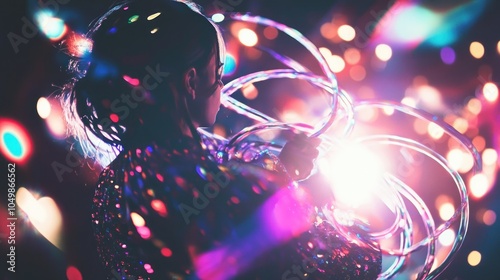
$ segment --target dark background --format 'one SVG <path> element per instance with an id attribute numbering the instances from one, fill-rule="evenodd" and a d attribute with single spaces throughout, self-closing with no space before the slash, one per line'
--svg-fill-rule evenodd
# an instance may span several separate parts
<path id="1" fill-rule="evenodd" d="M 36 104 L 39 97 L 49 95 L 68 78 L 65 68 L 67 56 L 40 32 L 19 46 L 19 52 L 15 52 L 7 37 L 9 31 L 21 35 L 24 16 L 33 22 L 34 12 L 40 4 L 35 1 L 11 1 L 3 1 L 1 12 L 1 31 L 0 116 L 16 120 L 24 125 L 32 138 L 33 154 L 27 163 L 17 166 L 16 173 L 18 185 L 37 190 L 45 196 L 50 196 L 56 201 L 63 216 L 64 251 L 60 251 L 33 229 L 27 219 L 19 219 L 17 225 L 16 274 L 4 274 L 6 267 L 4 260 L 6 250 L 3 236 L 1 246 L 2 261 L 0 278 L 9 279 L 66 279 L 66 268 L 71 265 L 77 267 L 85 279 L 102 279 L 103 269 L 98 261 L 90 225 L 90 206 L 99 167 L 89 162 L 63 175 L 63 181 L 59 182 L 51 166 L 54 161 L 65 162 L 70 143 L 50 137 L 43 120 L 37 115 Z M 485 64 L 490 66 L 489 78 L 493 81 L 499 81 L 500 65 L 496 45 L 500 38 L 500 18 L 498 14 L 500 2 L 490 0 L 479 16 L 461 29 L 459 38 L 452 46 L 457 52 L 457 61 L 451 66 L 444 65 L 439 58 L 439 49 L 423 44 L 411 49 L 395 50 L 393 58 L 383 71 L 368 71 L 367 79 L 355 84 L 346 76 L 339 74 L 340 83 L 355 92 L 362 84 L 373 84 L 380 99 L 400 100 L 408 83 L 417 75 L 425 75 L 430 83 L 440 89 L 445 103 L 451 107 L 463 106 L 464 100 L 475 95 L 481 83 L 477 78 L 478 69 Z M 325 45 L 318 32 L 321 24 L 331 19 L 333 14 L 342 14 L 351 26 L 363 26 L 369 19 L 369 11 L 383 11 L 389 1 L 328 1 L 243 0 L 233 10 L 243 12 L 250 12 L 282 22 L 299 30 L 315 43 Z M 439 279 L 499 279 L 500 239 L 500 227 L 498 222 L 490 226 L 478 223 L 474 217 L 474 212 L 481 208 L 489 208 L 500 214 L 500 195 L 497 184 L 484 199 L 471 201 L 471 224 L 465 243 L 448 269 L 441 275 Z M 63 4 L 59 4 L 57 14 L 75 31 L 83 33 L 90 22 L 109 8 L 114 1 L 96 1 L 70 0 Z M 497 138 L 495 122 L 499 122 L 497 105 L 492 115 L 483 117 L 480 133 L 487 139 L 487 146 L 494 147 Z M 473 59 L 467 51 L 471 41 L 480 41 L 486 48 L 485 56 L 479 60 Z M 424 5 L 437 9 L 444 9 L 469 2 L 465 1 L 425 1 Z M 467 256 L 472 249 L 482 252 L 482 262 L 473 268 L 467 262 Z M 198 1 L 209 15 L 218 10 L 213 1 Z M 5 204 L 2 198 L 0 219 L 5 220 Z M 8 161 L 0 156 L 0 166 L 6 166 Z M 335 51 L 335 46 L 331 43 L 330 48 Z M 240 70 L 248 66 L 240 65 Z M 0 233 L 6 234 L 5 228 Z M 7 192 L 1 190 L 2 196 Z"/>

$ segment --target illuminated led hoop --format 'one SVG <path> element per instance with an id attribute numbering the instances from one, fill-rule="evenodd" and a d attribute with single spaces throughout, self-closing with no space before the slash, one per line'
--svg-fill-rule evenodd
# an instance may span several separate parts
<path id="1" fill-rule="evenodd" d="M 223 91 L 224 93 L 221 98 L 222 105 L 254 120 L 261 122 L 276 122 L 277 120 L 266 115 L 246 105 L 231 97 L 233 93 L 248 84 L 276 78 L 301 79 L 309 82 L 321 88 L 331 94 L 333 98 L 336 94 L 330 83 L 322 77 L 307 73 L 297 72 L 291 69 L 277 69 L 273 70 L 269 70 L 252 73 L 231 81 L 224 86 Z M 354 125 L 354 115 L 352 101 L 349 95 L 345 91 L 341 90 L 337 93 L 340 98 L 340 102 L 344 112 L 347 119 L 347 123 L 344 134 L 347 135 L 351 132 Z M 332 102 L 330 109 L 330 113 L 321 121 L 321 126 L 315 131 L 311 133 L 311 137 L 317 137 L 326 131 L 336 119 L 335 110 L 336 103 Z"/>
<path id="2" fill-rule="evenodd" d="M 385 254 L 403 256 L 408 255 L 423 246 L 428 245 L 432 246 L 439 235 L 451 226 L 453 222 L 460 218 L 457 236 L 448 255 L 441 265 L 433 271 L 428 277 L 432 278 L 438 275 L 451 261 L 456 252 L 462 245 L 466 233 L 469 220 L 469 203 L 466 186 L 462 178 L 457 171 L 452 169 L 448 166 L 445 158 L 432 149 L 422 144 L 407 138 L 391 135 L 374 135 L 365 137 L 358 142 L 371 145 L 375 144 L 394 145 L 411 149 L 425 155 L 437 163 L 451 176 L 454 181 L 460 196 L 460 205 L 457 209 L 452 217 L 440 225 L 427 237 L 409 247 L 399 251 L 395 250 L 386 251 L 382 247 L 382 250 Z M 407 198 L 419 211 L 423 220 L 424 224 L 433 223 L 432 218 L 425 204 L 411 188 L 391 174 L 387 174 L 387 178 L 393 183 L 402 188 L 398 191 Z M 433 265 L 427 263 L 425 268 L 429 268 Z M 421 211 L 427 212 L 425 215 Z"/>
<path id="3" fill-rule="evenodd" d="M 259 131 L 269 129 L 296 129 L 312 136 L 319 136 L 330 145 L 339 143 L 338 138 L 322 135 L 331 125 L 336 124 L 342 119 L 347 119 L 345 128 L 342 136 L 348 136 L 354 127 L 354 112 L 363 107 L 391 108 L 420 119 L 436 124 L 468 150 L 474 158 L 474 171 L 478 172 L 481 168 L 480 155 L 469 140 L 448 124 L 425 112 L 402 104 L 386 101 L 364 101 L 358 102 L 354 105 L 348 93 L 338 88 L 337 81 L 318 49 L 308 40 L 296 30 L 262 17 L 236 14 L 231 14 L 232 19 L 260 24 L 277 28 L 290 36 L 306 47 L 318 61 L 327 79 L 315 75 L 300 64 L 293 60 L 269 49 L 261 48 L 292 69 L 277 69 L 252 73 L 228 83 L 222 90 L 222 102 L 224 106 L 257 121 L 262 123 L 244 129 L 228 140 L 202 130 L 205 136 L 224 143 L 224 152 L 234 153 L 234 149 L 249 136 Z M 432 159 L 440 165 L 451 175 L 460 194 L 461 204 L 452 217 L 436 228 L 431 214 L 427 206 L 414 190 L 392 174 L 386 174 L 387 192 L 393 197 L 382 197 L 387 207 L 387 201 L 391 201 L 396 213 L 395 222 L 388 228 L 378 232 L 369 233 L 373 239 L 389 238 L 399 233 L 401 240 L 399 250 L 387 250 L 382 247 L 382 252 L 389 255 L 398 256 L 392 265 L 384 272 L 379 275 L 379 279 L 388 279 L 402 268 L 407 255 L 423 246 L 427 246 L 427 255 L 423 270 L 418 274 L 418 279 L 430 279 L 437 276 L 450 263 L 456 252 L 462 244 L 466 233 L 469 219 L 467 190 L 461 176 L 454 170 L 448 167 L 446 159 L 430 148 L 411 139 L 392 135 L 375 135 L 358 139 L 357 142 L 376 144 L 395 145 L 412 149 Z M 322 123 L 318 130 L 304 124 L 290 124 L 282 123 L 234 99 L 230 95 L 245 85 L 274 78 L 303 79 L 329 92 L 332 96 L 331 113 Z M 430 273 L 434 261 L 435 243 L 438 236 L 460 217 L 460 223 L 456 238 L 449 253 L 440 266 Z M 411 237 L 413 229 L 413 223 L 402 197 L 403 196 L 416 208 L 426 227 L 428 236 L 413 244 Z M 338 98 L 344 114 L 340 116 L 336 116 Z M 348 229 L 337 223 L 336 226 L 349 237 Z M 323 148 L 325 152 L 329 148 Z"/>
<path id="4" fill-rule="evenodd" d="M 419 119 L 424 120 L 437 125 L 444 130 L 444 132 L 453 138 L 458 142 L 466 149 L 470 152 L 474 159 L 474 172 L 480 172 L 482 168 L 481 156 L 480 154 L 469 139 L 455 129 L 455 128 L 444 121 L 429 113 L 419 109 L 408 106 L 403 104 L 390 101 L 382 101 L 377 100 L 373 101 L 361 101 L 355 102 L 354 109 L 355 111 L 362 107 L 374 107 L 382 109 L 388 107 L 409 115 L 413 116 Z"/>

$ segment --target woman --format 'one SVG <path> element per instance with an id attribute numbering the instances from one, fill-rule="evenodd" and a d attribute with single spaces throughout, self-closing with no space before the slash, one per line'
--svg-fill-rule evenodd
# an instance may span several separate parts
<path id="1" fill-rule="evenodd" d="M 305 279 L 374 279 L 380 271 L 381 257 L 376 244 L 354 244 L 335 232 L 329 224 L 317 221 L 314 195 L 290 180 L 305 178 L 311 172 L 318 142 L 300 136 L 286 145 L 278 158 L 267 155 L 258 165 L 234 161 L 219 166 L 204 146 L 196 129 L 213 124 L 220 105 L 221 80 L 224 58 L 224 43 L 217 26 L 199 12 L 193 4 L 183 1 L 148 0 L 124 3 L 112 9 L 97 21 L 89 34 L 93 42 L 92 53 L 87 59 L 86 69 L 63 98 L 70 110 L 68 116 L 74 127 L 74 134 L 84 139 L 88 133 L 121 151 L 114 161 L 102 171 L 95 194 L 93 220 L 100 257 L 110 273 L 107 277 L 125 279 Z"/>

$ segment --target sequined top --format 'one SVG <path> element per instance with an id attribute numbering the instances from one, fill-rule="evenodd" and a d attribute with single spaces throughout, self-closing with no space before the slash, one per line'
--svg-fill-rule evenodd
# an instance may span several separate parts
<path id="1" fill-rule="evenodd" d="M 270 171 L 255 165 L 235 161 L 222 165 L 216 164 L 208 153 L 190 138 L 182 138 L 170 143 L 160 145 L 153 143 L 122 152 L 101 174 L 95 193 L 92 219 L 100 257 L 108 272 L 107 279 L 305 279 L 375 279 L 381 268 L 381 255 L 376 244 L 356 245 L 337 233 L 327 222 L 317 223 L 313 196 L 304 188 L 296 185 L 281 173 Z"/>

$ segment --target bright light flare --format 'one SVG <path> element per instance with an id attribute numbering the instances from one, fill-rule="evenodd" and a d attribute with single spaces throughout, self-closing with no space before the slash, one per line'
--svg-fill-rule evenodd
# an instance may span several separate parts
<path id="1" fill-rule="evenodd" d="M 256 33 L 252 30 L 247 28 L 242 28 L 238 33 L 238 38 L 242 44 L 246 46 L 251 47 L 255 46 L 258 42 L 258 37 Z"/>
<path id="2" fill-rule="evenodd" d="M 358 207 L 367 201 L 371 193 L 376 192 L 376 189 L 383 178 L 383 174 L 385 170 L 386 163 L 368 147 L 358 144 L 351 144 L 344 147 L 337 153 L 329 159 L 318 163 L 320 170 L 327 178 L 331 180 L 331 187 L 338 202 L 347 206 L 354 207 Z"/>
<path id="3" fill-rule="evenodd" d="M 38 231 L 42 235 L 55 246 L 61 249 L 62 245 L 60 236 L 62 227 L 62 216 L 57 205 L 53 199 L 49 197 L 36 198 L 29 190 L 21 186 L 16 193 L 17 201 L 19 208 L 25 212 L 31 223 Z"/>

